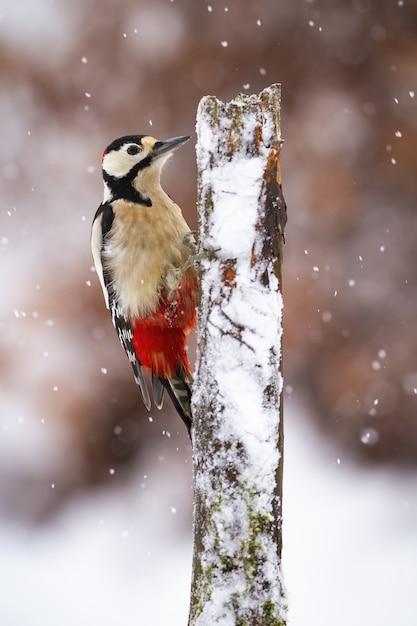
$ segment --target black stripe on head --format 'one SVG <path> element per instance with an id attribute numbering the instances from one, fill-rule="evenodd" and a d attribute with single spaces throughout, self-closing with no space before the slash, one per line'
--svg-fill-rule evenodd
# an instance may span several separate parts
<path id="1" fill-rule="evenodd" d="M 108 145 L 103 154 L 103 156 L 110 152 L 114 150 L 117 151 L 126 143 L 137 143 L 138 145 L 142 145 L 141 140 L 147 135 L 125 135 L 115 140 L 110 144 Z"/>
<path id="2" fill-rule="evenodd" d="M 124 177 L 114 177 L 109 174 L 103 169 L 102 172 L 104 181 L 108 186 L 111 191 L 112 199 L 123 199 L 147 206 L 152 206 L 151 200 L 142 196 L 134 187 L 134 181 L 139 172 L 147 168 L 153 161 L 152 153 L 150 153 L 131 168 L 129 172 Z M 143 148 L 142 139 L 147 135 L 125 135 L 113 141 L 105 150 L 103 154 L 103 160 L 106 155 L 113 151 L 119 151 L 125 145 L 131 143 L 139 145 Z"/>
<path id="3" fill-rule="evenodd" d="M 138 172 L 138 171 L 143 168 L 139 167 L 148 158 L 146 157 L 129 171 L 127 175 L 121 178 L 116 178 L 111 176 L 104 170 L 102 170 L 103 178 L 104 182 L 108 185 L 112 195 L 112 200 L 121 199 L 150 207 L 152 206 L 152 202 L 150 198 L 145 198 L 137 191 L 133 185 L 134 180 Z"/>

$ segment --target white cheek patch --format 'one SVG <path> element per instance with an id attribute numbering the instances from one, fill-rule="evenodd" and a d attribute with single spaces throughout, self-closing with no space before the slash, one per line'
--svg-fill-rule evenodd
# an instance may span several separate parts
<path id="1" fill-rule="evenodd" d="M 143 150 L 138 154 L 134 155 L 130 155 L 122 148 L 119 150 L 113 150 L 103 155 L 102 166 L 105 172 L 112 177 L 117 178 L 121 178 L 128 174 L 132 167 L 147 156 L 154 146 L 157 140 L 153 137 L 147 136 L 142 139 Z"/>
<path id="2" fill-rule="evenodd" d="M 102 165 L 103 169 L 111 176 L 116 178 L 120 178 L 124 176 L 129 172 L 132 167 L 132 161 L 128 157 L 126 153 L 119 151 L 112 151 L 105 154 L 103 158 Z"/>

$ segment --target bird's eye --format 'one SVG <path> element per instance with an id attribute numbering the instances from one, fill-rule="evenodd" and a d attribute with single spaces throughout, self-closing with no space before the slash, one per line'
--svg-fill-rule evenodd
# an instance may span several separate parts
<path id="1" fill-rule="evenodd" d="M 141 149 L 140 148 L 138 145 L 134 144 L 127 146 L 127 153 L 130 155 L 135 155 L 139 153 Z"/>

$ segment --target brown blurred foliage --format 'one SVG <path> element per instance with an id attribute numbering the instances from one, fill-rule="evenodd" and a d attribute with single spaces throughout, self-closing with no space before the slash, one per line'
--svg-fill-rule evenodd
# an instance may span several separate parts
<path id="1" fill-rule="evenodd" d="M 110 470 L 122 477 L 144 446 L 159 445 L 164 450 L 190 450 L 182 424 L 168 404 L 163 412 L 148 414 L 141 405 L 131 374 L 105 309 L 97 279 L 92 272 L 89 245 L 90 222 L 101 199 L 100 155 L 107 143 L 125 133 L 147 133 L 163 138 L 192 132 L 199 98 L 209 93 L 227 101 L 240 92 L 256 93 L 275 81 L 283 83 L 283 181 L 289 215 L 285 264 L 285 371 L 288 396 L 303 400 L 321 428 L 358 458 L 413 465 L 417 457 L 416 209 L 417 79 L 417 5 L 401 0 L 233 0 L 208 4 L 191 0 L 87 0 L 83 2 L 26 0 L 20 4 L 9 2 L 2 14 L 0 48 L 0 99 L 2 144 L 0 148 L 2 288 L 0 361 L 3 435 L 0 488 L 5 508 L 41 518 L 75 490 L 111 479 Z M 196 170 L 193 149 L 187 147 L 178 152 L 164 173 L 164 185 L 182 208 L 192 228 L 196 228 Z"/>

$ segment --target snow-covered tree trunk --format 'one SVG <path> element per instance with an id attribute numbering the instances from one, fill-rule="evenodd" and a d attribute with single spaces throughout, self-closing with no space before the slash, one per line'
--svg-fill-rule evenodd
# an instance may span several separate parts
<path id="1" fill-rule="evenodd" d="M 228 105 L 208 96 L 200 102 L 197 118 L 197 152 L 199 191 L 199 240 L 201 248 L 201 299 L 199 309 L 197 367 L 193 389 L 194 521 L 194 555 L 189 626 L 280 626 L 286 623 L 286 604 L 281 565 L 281 517 L 283 448 L 281 350 L 282 323 L 282 300 L 281 287 L 282 251 L 286 214 L 280 179 L 280 85 L 272 85 L 257 96 L 240 95 Z"/>

